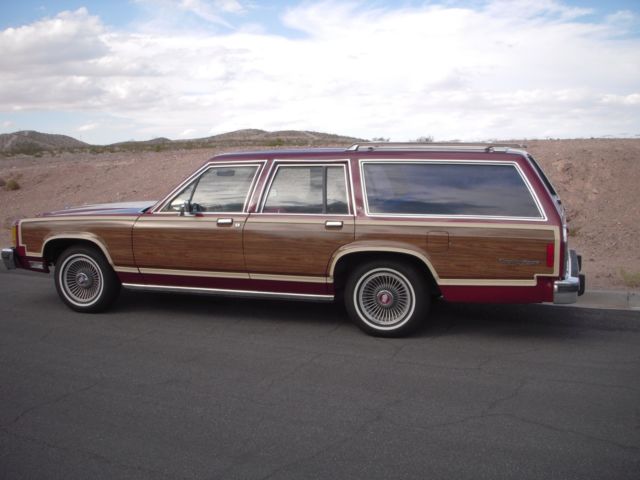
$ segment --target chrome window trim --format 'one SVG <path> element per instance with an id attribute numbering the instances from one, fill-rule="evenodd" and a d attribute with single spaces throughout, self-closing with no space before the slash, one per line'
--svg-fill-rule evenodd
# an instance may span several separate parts
<path id="1" fill-rule="evenodd" d="M 516 161 L 475 160 L 421 159 L 396 159 L 390 158 L 373 160 L 363 159 L 359 159 L 359 165 L 361 185 L 363 197 L 363 202 L 366 217 L 394 217 L 405 218 L 462 219 L 485 220 L 505 220 L 535 222 L 546 222 L 548 217 L 538 197 L 528 179 Z M 496 165 L 500 166 L 509 165 L 515 168 L 526 187 L 541 217 L 494 216 L 488 215 L 454 215 L 432 214 L 412 214 L 390 213 L 371 213 L 369 210 L 368 197 L 366 187 L 366 181 L 364 173 L 364 165 L 368 163 L 377 164 L 408 164 L 412 163 L 423 164 L 468 165 Z"/>
<path id="2" fill-rule="evenodd" d="M 177 212 L 162 212 L 162 209 L 181 191 L 193 181 L 210 169 L 222 167 L 241 166 L 256 166 L 257 168 L 252 181 L 243 205 L 243 210 L 239 212 L 205 212 L 210 215 L 247 213 L 248 202 L 254 191 L 257 181 L 260 177 L 264 166 L 267 160 L 249 160 L 242 161 L 218 163 L 214 161 L 208 162 L 197 170 L 191 175 L 176 187 L 150 210 L 151 213 L 161 215 L 169 215 L 174 216 L 180 214 Z"/>
<path id="3" fill-rule="evenodd" d="M 346 166 L 351 164 L 348 159 L 329 160 L 317 162 L 317 161 L 306 163 L 300 160 L 287 161 L 275 159 L 269 171 L 269 177 L 262 190 L 260 199 L 255 212 L 264 215 L 276 215 L 280 216 L 289 215 L 318 216 L 326 217 L 331 216 L 350 217 L 354 216 L 355 204 L 351 205 L 351 199 L 348 191 L 350 183 L 349 175 L 347 175 Z M 290 167 L 319 167 L 338 166 L 342 167 L 345 180 L 345 198 L 348 208 L 348 213 L 344 214 L 318 213 L 289 213 L 263 212 L 267 198 L 268 198 L 273 182 L 277 175 L 278 170 L 281 166 Z"/>
<path id="4" fill-rule="evenodd" d="M 259 193 L 255 200 L 255 208 L 253 214 L 259 213 L 260 207 L 261 206 L 267 185 L 269 185 L 269 180 L 271 176 L 274 169 L 275 161 L 274 159 L 269 165 L 269 167 L 266 173 L 265 179 L 263 183 Z"/>
<path id="5" fill-rule="evenodd" d="M 350 190 L 350 196 L 352 203 L 351 216 L 357 216 L 357 206 L 355 197 L 355 193 L 353 179 L 352 162 L 350 158 L 347 162 L 348 173 L 347 186 Z"/>

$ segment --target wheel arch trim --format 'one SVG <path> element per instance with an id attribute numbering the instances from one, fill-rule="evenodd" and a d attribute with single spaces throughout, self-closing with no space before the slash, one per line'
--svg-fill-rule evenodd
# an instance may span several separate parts
<path id="1" fill-rule="evenodd" d="M 30 252 L 27 254 L 39 257 L 44 259 L 47 247 L 51 242 L 58 241 L 78 241 L 87 242 L 98 248 L 114 271 L 128 273 L 139 273 L 138 268 L 132 267 L 116 266 L 113 261 L 106 246 L 97 235 L 90 233 L 71 233 L 69 234 L 65 234 L 53 235 L 47 238 L 43 243 L 41 252 L 35 254 Z"/>
<path id="2" fill-rule="evenodd" d="M 411 256 L 421 261 L 427 268 L 436 282 L 440 284 L 440 279 L 432 264 L 428 258 L 423 254 L 414 250 L 400 247 L 388 247 L 358 246 L 344 249 L 335 253 L 331 260 L 329 271 L 329 276 L 330 282 L 334 282 L 334 275 L 336 266 L 341 259 L 351 254 L 362 253 L 378 253 L 382 254 L 389 253 L 403 254 Z"/>

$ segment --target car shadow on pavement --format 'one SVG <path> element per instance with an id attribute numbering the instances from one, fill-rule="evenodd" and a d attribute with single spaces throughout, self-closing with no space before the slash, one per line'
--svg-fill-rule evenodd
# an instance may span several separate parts
<path id="1" fill-rule="evenodd" d="M 133 292 L 123 291 L 114 309 L 121 313 L 132 313 L 137 312 L 167 315 L 172 317 L 188 315 L 192 317 L 197 317 L 201 316 L 208 321 L 214 320 L 228 322 L 249 321 L 314 324 L 322 325 L 339 323 L 350 324 L 347 315 L 341 304 L 328 302 L 314 302 L 292 301 L 273 299 L 265 299 L 156 292 Z"/>
<path id="2" fill-rule="evenodd" d="M 493 337 L 528 337 L 577 338 L 586 330 L 603 330 L 628 329 L 630 323 L 640 328 L 640 315 L 636 312 L 612 312 L 537 304 L 522 305 L 494 304 L 454 304 L 439 300 L 433 302 L 424 326 L 412 337 L 425 338 L 466 334 Z M 113 311 L 120 315 L 139 313 L 172 319 L 188 316 L 191 321 L 218 322 L 221 326 L 241 322 L 252 324 L 257 328 L 281 328 L 285 326 L 297 328 L 309 327 L 322 330 L 329 328 L 360 333 L 358 329 L 351 323 L 341 302 L 322 303 L 261 299 L 152 292 L 133 292 L 123 291 Z"/>

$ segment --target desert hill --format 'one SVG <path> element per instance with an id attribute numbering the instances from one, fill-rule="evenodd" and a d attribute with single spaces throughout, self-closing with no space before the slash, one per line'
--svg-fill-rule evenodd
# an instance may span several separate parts
<path id="1" fill-rule="evenodd" d="M 248 146 L 256 145 L 257 146 L 317 146 L 330 144 L 335 145 L 339 145 L 352 144 L 363 139 L 319 132 L 290 130 L 270 132 L 256 129 L 245 129 L 221 134 L 191 141 L 196 142 L 225 143 L 229 145 Z"/>
<path id="2" fill-rule="evenodd" d="M 21 153 L 28 154 L 32 154 L 41 151 L 48 151 L 86 147 L 88 144 L 66 135 L 48 134 L 35 131 L 19 131 L 8 134 L 0 134 L 0 152 L 12 154 L 17 154 Z"/>
<path id="3" fill-rule="evenodd" d="M 136 152 L 202 148 L 217 148 L 250 147 L 279 147 L 288 146 L 292 147 L 334 145 L 350 145 L 363 139 L 319 132 L 290 130 L 272 132 L 256 129 L 245 129 L 202 138 L 173 140 L 163 137 L 156 138 L 144 141 L 132 141 L 119 142 L 107 145 L 91 145 L 68 136 L 42 133 L 34 131 L 23 131 L 0 135 L 0 153 L 6 156 L 23 154 L 30 155 L 47 152 L 83 152 L 98 153 L 126 151 Z"/>

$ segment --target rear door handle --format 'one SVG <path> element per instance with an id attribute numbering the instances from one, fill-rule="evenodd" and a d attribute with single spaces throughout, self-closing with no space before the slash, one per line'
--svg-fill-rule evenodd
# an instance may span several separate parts
<path id="1" fill-rule="evenodd" d="M 326 221 L 325 223 L 325 227 L 327 228 L 340 229 L 343 227 L 343 222 L 341 221 Z"/>
<path id="2" fill-rule="evenodd" d="M 217 225 L 220 226 L 231 226 L 233 223 L 233 219 L 231 218 L 219 218 L 217 221 Z"/>

